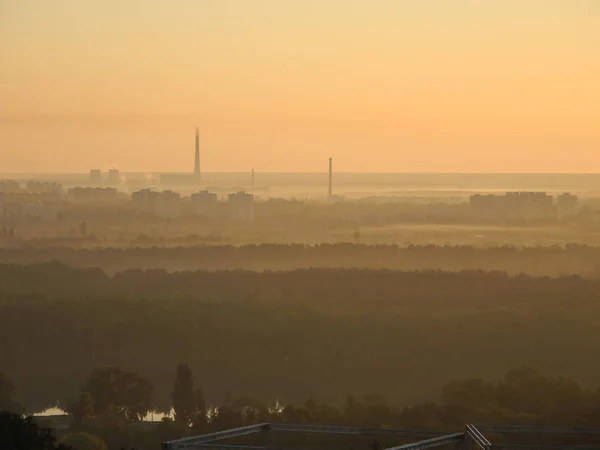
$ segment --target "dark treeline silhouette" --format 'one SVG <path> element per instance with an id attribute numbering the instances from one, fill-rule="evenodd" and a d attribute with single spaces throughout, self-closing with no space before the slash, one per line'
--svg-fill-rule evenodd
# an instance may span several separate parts
<path id="1" fill-rule="evenodd" d="M 237 246 L 211 245 L 172 247 L 75 249 L 67 246 L 63 247 L 43 248 L 34 247 L 4 248 L 0 254 L 0 263 L 19 264 L 59 261 L 74 267 L 99 267 L 109 272 L 114 272 L 132 268 L 148 269 L 159 268 L 170 270 L 289 270 L 314 267 L 347 267 L 400 270 L 469 270 L 504 271 L 511 274 L 524 273 L 541 276 L 561 276 L 575 273 L 588 276 L 600 275 L 600 247 L 571 244 L 563 246 L 537 247 L 517 247 L 509 246 L 482 248 L 470 246 L 442 246 L 430 245 L 401 247 L 394 245 L 343 244 L 322 244 L 311 246 L 300 244 L 283 245 L 271 244 Z"/>
<path id="2" fill-rule="evenodd" d="M 173 408 L 172 418 L 165 418 L 159 423 L 141 422 L 153 407 L 152 387 L 142 375 L 112 367 L 94 369 L 80 386 L 79 398 L 67 408 L 70 415 L 67 429 L 57 431 L 61 441 L 76 449 L 159 448 L 160 442 L 177 438 L 266 422 L 354 426 L 372 428 L 422 429 L 460 431 L 466 423 L 480 423 L 534 425 L 569 425 L 592 426 L 600 424 L 600 390 L 586 389 L 569 378 L 547 376 L 527 366 L 510 370 L 500 381 L 492 382 L 477 378 L 456 379 L 443 385 L 439 394 L 432 396 L 432 400 L 407 406 L 394 406 L 386 396 L 379 394 L 355 395 L 347 394 L 335 405 L 319 402 L 313 396 L 299 404 L 268 402 L 242 395 L 215 405 L 208 405 L 188 364 L 179 364 L 171 381 L 172 392 L 169 407 Z M 303 444 L 303 448 L 370 448 L 373 438 L 339 436 L 313 437 L 299 434 L 270 437 L 270 444 Z M 554 436 L 545 440 L 535 436 L 536 444 L 566 444 L 571 442 L 563 437 Z M 383 448 L 401 444 L 401 440 L 387 438 L 379 441 Z M 245 438 L 245 443 L 260 444 L 252 440 L 261 436 Z"/>
<path id="3" fill-rule="evenodd" d="M 51 431 L 43 428 L 38 427 L 32 417 L 23 418 L 20 414 L 4 411 L 0 406 L 0 448 L 3 450 L 81 450 L 79 449 L 72 449 L 67 445 L 58 443 L 57 439 Z"/>
<path id="4" fill-rule="evenodd" d="M 188 361 L 193 371 L 202 374 L 207 402 L 219 404 L 232 395 L 247 394 L 264 401 L 283 395 L 286 402 L 299 403 L 312 395 L 333 404 L 347 393 L 367 394 L 376 386 L 395 404 L 427 398 L 448 379 L 474 375 L 493 379 L 510 368 L 528 363 L 550 374 L 559 373 L 574 377 L 585 386 L 595 385 L 600 375 L 600 362 L 595 354 L 600 345 L 600 281 L 576 277 L 540 278 L 481 272 L 407 272 L 331 269 L 320 269 L 268 273 L 246 272 L 179 272 L 131 270 L 110 277 L 97 269 L 74 269 L 57 263 L 28 266 L 0 266 L 0 366 L 19 387 L 19 399 L 29 412 L 72 399 L 75 384 L 95 367 L 115 365 L 149 377 L 157 407 L 165 408 L 170 404 L 172 369 L 180 361 Z"/>

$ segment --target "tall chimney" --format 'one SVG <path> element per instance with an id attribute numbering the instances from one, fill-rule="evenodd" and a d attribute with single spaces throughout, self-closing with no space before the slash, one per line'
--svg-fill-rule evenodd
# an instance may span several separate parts
<path id="1" fill-rule="evenodd" d="M 329 197 L 333 196 L 332 195 L 332 158 L 329 158 Z"/>
<path id="2" fill-rule="evenodd" d="M 256 188 L 255 187 L 255 172 L 253 167 L 252 172 L 252 189 Z"/>
<path id="3" fill-rule="evenodd" d="M 200 171 L 200 162 L 199 141 L 199 129 L 200 128 L 196 127 L 195 144 L 195 160 L 194 173 L 199 179 L 201 174 Z"/>

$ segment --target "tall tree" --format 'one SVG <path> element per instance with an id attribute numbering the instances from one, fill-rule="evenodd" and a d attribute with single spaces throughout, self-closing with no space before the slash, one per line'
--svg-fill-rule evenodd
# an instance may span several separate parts
<path id="1" fill-rule="evenodd" d="M 107 450 L 106 444 L 100 437 L 81 431 L 69 434 L 61 441 L 70 447 L 74 450 Z"/>
<path id="2" fill-rule="evenodd" d="M 87 425 L 90 419 L 95 415 L 94 406 L 94 401 L 92 395 L 88 392 L 81 392 L 78 400 L 69 407 L 68 411 L 72 416 L 73 420 L 72 425 L 74 429 L 79 429 Z"/>
<path id="3" fill-rule="evenodd" d="M 95 415 L 100 415 L 110 412 L 115 412 L 121 417 L 130 421 L 141 421 L 150 412 L 153 391 L 153 387 L 149 381 L 134 372 L 128 372 L 116 367 L 93 369 L 86 382 L 81 388 L 81 392 L 89 392 L 93 399 Z"/>
<path id="4" fill-rule="evenodd" d="M 23 407 L 18 403 L 14 399 L 16 392 L 16 388 L 13 382 L 6 374 L 0 373 L 0 411 L 9 411 L 15 413 L 23 413 Z"/>
<path id="5" fill-rule="evenodd" d="M 199 425 L 207 423 L 207 411 L 206 404 L 202 388 L 197 388 L 194 395 L 195 397 L 195 403 L 196 407 L 194 413 L 194 417 L 193 419 L 194 423 Z"/>
<path id="6" fill-rule="evenodd" d="M 19 450 L 28 449 L 35 450 L 70 450 L 68 446 L 57 443 L 57 440 L 49 430 L 39 428 L 35 423 L 31 417 L 24 418 L 20 415 L 7 412 L 0 412 L 0 449 L 5 450 Z"/>
<path id="7" fill-rule="evenodd" d="M 183 363 L 178 365 L 172 394 L 173 406 L 176 421 L 187 426 L 190 426 L 196 414 L 197 406 L 194 389 L 193 374 L 187 363 Z"/>

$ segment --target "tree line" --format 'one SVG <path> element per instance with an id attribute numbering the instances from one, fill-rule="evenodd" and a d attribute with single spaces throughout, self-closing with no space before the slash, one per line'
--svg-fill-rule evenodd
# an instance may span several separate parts
<path id="1" fill-rule="evenodd" d="M 527 425 L 565 425 L 594 426 L 600 423 L 600 389 L 587 389 L 569 378 L 545 375 L 530 367 L 525 366 L 511 370 L 499 381 L 487 381 L 480 378 L 465 378 L 447 382 L 433 399 L 408 406 L 394 406 L 385 395 L 378 394 L 354 395 L 348 394 L 336 405 L 322 403 L 312 396 L 300 404 L 283 403 L 274 398 L 270 403 L 242 395 L 217 405 L 206 403 L 201 386 L 188 364 L 177 364 L 170 391 L 170 415 L 158 423 L 149 423 L 145 427 L 143 421 L 154 408 L 152 384 L 142 375 L 116 367 L 105 367 L 93 369 L 79 387 L 78 397 L 65 407 L 70 416 L 68 428 L 58 432 L 59 442 L 76 450 L 136 448 L 159 448 L 160 442 L 178 438 L 260 423 L 288 423 L 355 426 L 360 427 L 459 431 L 468 423 Z M 370 448 L 371 438 L 328 437 L 319 442 L 310 442 L 311 448 L 325 445 L 329 448 Z M 20 408 L 14 399 L 14 389 L 8 393 L 0 383 L 0 401 L 12 403 L 0 403 L 0 409 Z M 287 444 L 307 443 L 308 437 L 291 435 L 279 437 Z M 404 443 L 398 439 L 379 439 L 380 448 Z M 563 437 L 553 437 L 544 444 L 570 443 Z M 597 438 L 585 443 L 600 443 Z"/>
<path id="2" fill-rule="evenodd" d="M 105 248 L 100 241 L 97 247 L 87 249 L 58 246 L 43 248 L 28 246 L 14 248 L 6 247 L 0 253 L 0 263 L 13 264 L 27 264 L 56 261 L 75 267 L 99 267 L 111 273 L 131 268 L 179 270 L 287 270 L 316 267 L 351 267 L 369 269 L 412 270 L 445 270 L 450 271 L 471 270 L 502 271 L 512 274 L 525 273 L 538 276 L 558 276 L 574 274 L 597 277 L 600 273 L 600 247 L 573 244 L 545 247 L 520 247 L 508 246 L 481 248 L 473 246 L 406 245 L 401 247 L 396 245 L 367 245 L 347 243 L 310 245 L 298 244 L 270 244 L 235 246 L 229 245 L 143 246 L 135 243 L 135 247 L 121 248 Z"/>
<path id="3" fill-rule="evenodd" d="M 196 373 L 202 373 L 207 403 L 220 404 L 243 393 L 265 401 L 284 394 L 284 402 L 299 403 L 311 395 L 336 404 L 346 393 L 367 394 L 377 385 L 394 405 L 425 399 L 447 380 L 476 374 L 489 380 L 515 366 L 529 363 L 548 373 L 569 375 L 588 387 L 594 385 L 600 375 L 600 366 L 595 349 L 600 347 L 600 280 L 576 277 L 540 278 L 481 272 L 406 272 L 362 270 L 320 269 L 264 273 L 238 271 L 224 272 L 178 272 L 131 270 L 110 277 L 99 269 L 75 269 L 56 264 L 25 266 L 0 266 L 0 366 L 19 387 L 19 401 L 31 412 L 56 404 L 64 405 L 74 396 L 74 385 L 95 367 L 116 366 L 145 374 L 154 388 L 154 400 L 160 408 L 169 408 L 172 367 L 185 360 Z"/>

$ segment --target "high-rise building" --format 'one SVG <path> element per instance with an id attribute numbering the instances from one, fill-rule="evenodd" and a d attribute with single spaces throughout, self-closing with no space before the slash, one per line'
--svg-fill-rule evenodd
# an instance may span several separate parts
<path id="1" fill-rule="evenodd" d="M 108 184 L 111 185 L 119 185 L 121 180 L 120 179 L 120 173 L 118 169 L 110 169 L 108 173 Z"/>
<path id="2" fill-rule="evenodd" d="M 132 198 L 133 204 L 136 211 L 144 213 L 155 213 L 156 200 L 160 194 L 156 192 L 149 189 L 145 189 L 133 193 Z"/>
<path id="3" fill-rule="evenodd" d="M 192 194 L 191 198 L 192 206 L 193 213 L 201 217 L 209 218 L 213 219 L 217 217 L 217 195 L 206 190 L 200 192 Z"/>
<path id="4" fill-rule="evenodd" d="M 47 194 L 62 195 L 63 191 L 63 188 L 61 184 L 57 182 L 49 182 L 35 181 L 31 180 L 26 183 L 25 193 L 34 194 Z"/>
<path id="5" fill-rule="evenodd" d="M 254 195 L 241 191 L 228 195 L 228 201 L 230 217 L 234 220 L 250 221 L 254 219 Z"/>
<path id="6" fill-rule="evenodd" d="M 575 214 L 577 212 L 578 204 L 578 196 L 568 193 L 563 193 L 557 197 L 557 201 L 556 202 L 559 216 L 563 217 Z"/>
<path id="7" fill-rule="evenodd" d="M 179 219 L 181 212 L 181 199 L 180 194 L 172 191 L 162 191 L 157 197 L 155 203 L 155 211 L 157 216 L 167 219 Z"/>
<path id="8" fill-rule="evenodd" d="M 115 188 L 89 187 L 74 187 L 68 189 L 68 196 L 74 200 L 83 201 L 111 201 L 117 198 L 117 191 Z"/>
<path id="9" fill-rule="evenodd" d="M 94 169 L 90 170 L 89 178 L 89 182 L 92 184 L 101 184 L 102 182 L 102 174 L 100 170 L 98 169 Z"/>
<path id="10" fill-rule="evenodd" d="M 21 189 L 20 183 L 16 181 L 12 180 L 6 180 L 4 181 L 0 181 L 0 192 L 7 193 L 16 193 L 20 191 Z"/>
<path id="11" fill-rule="evenodd" d="M 22 213 L 24 217 L 45 221 L 50 222 L 58 220 L 59 212 L 59 206 L 57 202 L 50 202 L 48 203 L 40 201 L 31 201 L 23 204 L 22 207 Z"/>

